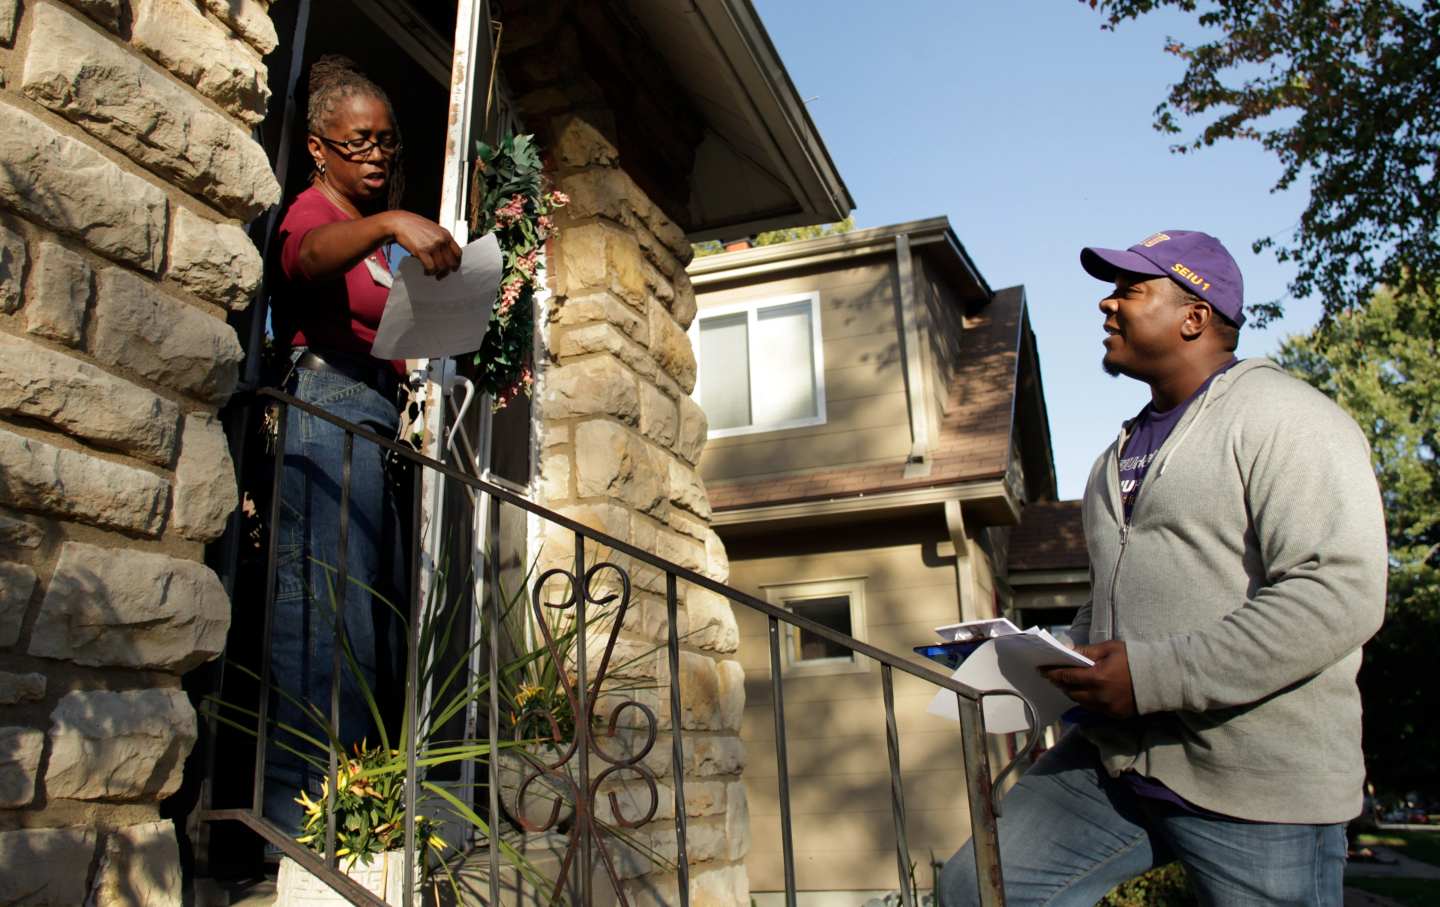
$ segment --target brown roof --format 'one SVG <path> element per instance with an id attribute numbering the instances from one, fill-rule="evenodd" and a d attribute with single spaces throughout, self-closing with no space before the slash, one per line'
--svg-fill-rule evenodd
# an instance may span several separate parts
<path id="1" fill-rule="evenodd" d="M 1018 357 L 1024 302 L 1023 288 L 1015 287 L 999 291 L 979 314 L 966 319 L 958 353 L 959 367 L 953 379 L 929 475 L 905 479 L 905 461 L 783 474 L 769 477 L 736 479 L 706 483 L 712 508 L 719 511 L 939 486 L 1004 476 L 1008 466 Z"/>
<path id="2" fill-rule="evenodd" d="M 1023 511 L 1020 523 L 1012 532 L 1009 543 L 1008 566 L 1010 571 L 1087 569 L 1088 561 L 1082 522 L 1080 500 L 1053 502 L 1036 502 L 1028 504 Z"/>

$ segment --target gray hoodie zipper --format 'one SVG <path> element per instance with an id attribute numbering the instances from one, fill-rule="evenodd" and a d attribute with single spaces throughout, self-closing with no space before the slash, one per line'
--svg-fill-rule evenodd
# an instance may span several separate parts
<path id="1" fill-rule="evenodd" d="M 1110 638 L 1114 639 L 1118 628 L 1116 594 L 1118 575 L 1128 544 L 1134 510 L 1138 507 L 1139 495 L 1147 483 L 1142 483 L 1131 506 L 1131 516 L 1125 515 L 1123 501 L 1121 501 L 1120 544 L 1110 584 Z M 1215 379 L 1202 395 L 1198 410 L 1172 445 L 1168 441 L 1162 447 L 1170 446 L 1153 480 L 1162 477 L 1171 459 L 1184 443 L 1192 429 L 1202 420 L 1213 391 L 1230 375 L 1228 371 Z M 1116 459 L 1115 468 L 1117 472 L 1129 431 L 1129 422 L 1122 429 L 1116 443 Z"/>

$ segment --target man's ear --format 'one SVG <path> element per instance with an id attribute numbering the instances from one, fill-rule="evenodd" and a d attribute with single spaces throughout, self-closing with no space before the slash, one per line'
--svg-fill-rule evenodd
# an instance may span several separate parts
<path id="1" fill-rule="evenodd" d="M 1181 326 L 1182 339 L 1189 341 L 1195 340 L 1202 336 L 1211 323 L 1214 316 L 1213 310 L 1207 303 L 1201 302 L 1185 303 L 1185 313 Z"/>

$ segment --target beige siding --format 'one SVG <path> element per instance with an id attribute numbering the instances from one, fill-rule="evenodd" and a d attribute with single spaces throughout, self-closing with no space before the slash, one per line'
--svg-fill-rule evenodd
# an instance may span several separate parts
<path id="1" fill-rule="evenodd" d="M 798 885 L 804 890 L 890 890 L 898 885 L 880 669 L 873 665 L 866 672 L 787 677 L 784 683 L 791 804 Z M 849 577 L 865 577 L 866 637 L 876 646 L 898 654 L 933 636 L 933 627 L 958 620 L 953 559 L 936 557 L 944 527 L 936 523 L 821 530 L 732 546 L 731 583 L 762 596 L 767 584 L 819 581 Z M 894 691 L 911 854 L 928 886 L 927 857 L 947 858 L 970 834 L 958 726 L 924 714 L 935 688 L 908 675 L 896 674 Z M 747 700 L 741 735 L 747 746 L 746 782 L 754 841 L 747 862 L 753 891 L 783 888 L 767 621 L 761 615 L 737 609 Z M 867 547 L 865 539 L 887 542 Z"/>
<path id="2" fill-rule="evenodd" d="M 707 481 L 900 460 L 908 453 L 910 440 L 897 321 L 897 276 L 893 255 L 872 255 L 844 267 L 832 265 L 804 271 L 786 279 L 697 291 L 697 301 L 702 316 L 706 309 L 805 293 L 819 293 L 827 419 L 823 425 L 710 439 L 700 468 Z"/>

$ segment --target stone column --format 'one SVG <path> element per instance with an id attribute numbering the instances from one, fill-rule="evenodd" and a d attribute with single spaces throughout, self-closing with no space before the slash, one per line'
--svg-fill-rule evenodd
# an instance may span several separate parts
<path id="1" fill-rule="evenodd" d="M 541 432 L 540 501 L 582 523 L 719 581 L 729 578 L 723 545 L 711 527 L 709 501 L 696 467 L 707 433 L 705 415 L 691 398 L 697 365 L 687 332 L 697 308 L 685 267 L 692 255 L 688 240 L 653 193 L 673 188 L 688 195 L 689 165 L 700 131 L 668 97 L 666 75 L 605 4 L 556 3 L 507 14 L 504 36 L 505 70 L 526 126 L 544 143 L 553 180 L 572 199 L 558 219 L 559 234 L 547 250 L 550 288 L 536 407 Z M 733 657 L 739 640 L 731 605 L 723 597 L 682 584 L 680 615 L 682 715 L 691 904 L 747 907 L 750 893 L 743 861 L 749 844 L 740 723 L 744 700 L 743 671 Z M 652 706 L 662 731 L 646 763 L 660 779 L 657 818 L 631 835 L 673 864 L 676 849 L 671 748 L 665 576 L 604 549 L 586 560 L 612 560 L 628 569 L 633 584 L 631 606 L 614 658 L 634 688 L 623 696 Z M 619 864 L 632 904 L 678 903 L 674 867 L 631 852 Z M 543 533 L 540 570 L 573 564 L 573 535 L 551 528 Z M 616 787 L 623 815 L 633 817 L 649 807 L 648 787 L 629 776 Z M 616 125 L 646 147 L 643 153 L 623 152 Z M 608 803 L 596 804 L 602 819 L 611 820 Z"/>
<path id="2" fill-rule="evenodd" d="M 269 96 L 261 56 L 277 43 L 264 3 L 257 0 L 24 0 L 0 0 L 0 465 L 0 865 L 0 903 L 57 904 L 180 903 L 180 875 L 174 825 L 159 818 L 158 803 L 179 787 L 184 760 L 196 739 L 196 715 L 180 687 L 180 675 L 221 651 L 229 623 L 230 605 L 218 577 L 200 562 L 205 543 L 218 537 L 238 498 L 230 456 L 216 413 L 236 384 L 241 347 L 225 318 L 247 305 L 261 275 L 260 257 L 240 226 L 280 199 L 264 152 L 250 137 Z"/>

